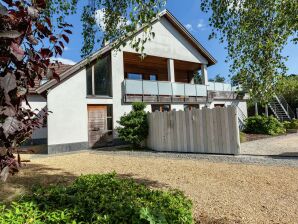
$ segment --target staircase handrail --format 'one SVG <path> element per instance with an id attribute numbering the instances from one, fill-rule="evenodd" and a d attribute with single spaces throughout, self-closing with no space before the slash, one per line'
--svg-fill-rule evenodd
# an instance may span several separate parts
<path id="1" fill-rule="evenodd" d="M 291 119 L 295 118 L 295 114 L 289 105 L 284 97 L 285 96 L 280 95 L 278 96 L 277 97 L 279 101 L 282 105 L 288 114 Z"/>

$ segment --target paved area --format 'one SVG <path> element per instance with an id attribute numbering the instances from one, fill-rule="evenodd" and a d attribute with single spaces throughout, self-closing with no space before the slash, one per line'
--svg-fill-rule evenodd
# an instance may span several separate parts
<path id="1" fill-rule="evenodd" d="M 290 134 L 276 137 L 247 142 L 241 144 L 241 154 L 252 155 L 276 156 L 297 157 L 298 157 L 298 133 L 294 134 Z"/>

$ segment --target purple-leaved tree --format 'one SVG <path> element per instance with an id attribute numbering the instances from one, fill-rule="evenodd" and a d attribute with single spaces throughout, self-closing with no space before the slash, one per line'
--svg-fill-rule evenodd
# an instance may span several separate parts
<path id="1" fill-rule="evenodd" d="M 68 27 L 72 26 L 62 21 L 58 24 L 56 29 L 53 28 L 48 6 L 46 0 L 19 1 L 13 0 L 1 0 L 0 3 L 0 173 L 1 179 L 5 181 L 9 174 L 14 174 L 18 171 L 21 164 L 20 158 L 18 153 L 17 159 L 13 154 L 17 147 L 30 137 L 32 131 L 42 125 L 44 117 L 47 113 L 39 113 L 39 111 L 32 111 L 26 97 L 30 87 L 34 87 L 34 79 L 41 79 L 45 76 L 50 79 L 54 78 L 59 79 L 58 75 L 53 68 L 50 58 L 57 55 L 62 55 L 64 44 L 69 42 L 68 34 L 72 34 Z M 22 102 L 26 102 L 30 109 L 22 107 Z"/>

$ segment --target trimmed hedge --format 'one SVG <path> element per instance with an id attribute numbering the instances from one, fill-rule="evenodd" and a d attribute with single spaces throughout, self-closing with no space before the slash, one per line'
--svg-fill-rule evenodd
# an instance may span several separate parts
<path id="1" fill-rule="evenodd" d="M 285 133 L 285 129 L 282 123 L 278 121 L 275 117 L 271 116 L 267 117 L 258 115 L 259 116 L 248 117 L 245 121 L 245 127 L 244 132 L 248 133 L 257 134 L 261 134 L 276 135 Z"/>
<path id="2" fill-rule="evenodd" d="M 13 203 L 9 207 L 1 206 L 1 210 L 0 223 L 32 223 L 36 224 L 43 223 L 68 223 L 72 224 L 79 223 L 178 223 L 193 223 L 192 208 L 192 203 L 180 191 L 173 191 L 169 192 L 157 190 L 152 190 L 129 179 L 120 179 L 115 173 L 103 175 L 89 175 L 79 177 L 74 183 L 67 187 L 61 186 L 54 186 L 47 188 L 38 188 L 33 194 Z"/>

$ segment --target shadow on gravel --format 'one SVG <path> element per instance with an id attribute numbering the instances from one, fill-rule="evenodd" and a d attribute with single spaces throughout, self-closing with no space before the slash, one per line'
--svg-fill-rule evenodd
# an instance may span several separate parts
<path id="1" fill-rule="evenodd" d="M 0 182 L 0 201 L 5 202 L 9 202 L 27 193 L 31 193 L 34 187 L 39 186 L 45 186 L 61 184 L 67 184 L 73 181 L 76 177 L 71 173 L 62 171 L 61 169 L 57 169 L 42 165 L 30 163 L 25 166 L 21 168 L 20 172 L 14 176 L 10 176 L 5 183 Z"/>
<path id="2" fill-rule="evenodd" d="M 164 183 L 162 183 L 158 181 L 145 178 L 143 178 L 135 177 L 138 175 L 131 173 L 127 173 L 129 174 L 117 174 L 120 178 L 127 179 L 132 179 L 136 182 L 140 184 L 143 184 L 149 187 L 159 188 L 166 187 L 170 186 Z"/>
<path id="3" fill-rule="evenodd" d="M 283 159 L 294 160 L 298 160 L 298 153 L 296 152 L 287 152 L 277 155 L 270 155 L 265 157 L 269 157 L 275 159 Z"/>

